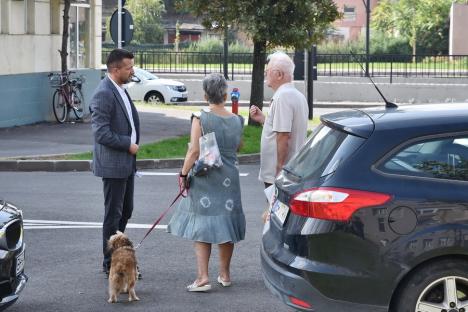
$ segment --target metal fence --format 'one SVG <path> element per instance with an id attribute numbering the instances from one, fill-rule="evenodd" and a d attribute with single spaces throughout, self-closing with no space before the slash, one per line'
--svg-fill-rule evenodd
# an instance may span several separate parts
<path id="1" fill-rule="evenodd" d="M 373 77 L 387 77 L 391 80 L 396 77 L 417 78 L 468 78 L 468 55 L 386 55 L 369 55 L 369 75 Z M 187 52 L 146 51 L 134 51 L 135 59 L 135 65 L 152 72 L 161 73 L 183 73 L 206 74 L 213 72 L 223 73 L 224 53 Z M 359 64 L 366 65 L 366 54 L 317 54 L 317 70 L 318 76 L 328 76 L 357 77 L 365 75 Z M 230 78 L 234 80 L 237 75 L 251 75 L 252 69 L 253 53 L 233 53 L 228 55 L 228 70 Z M 106 59 L 110 49 L 103 49 L 102 60 Z"/>
<path id="2" fill-rule="evenodd" d="M 373 77 L 388 77 L 391 79 L 395 77 L 416 78 L 463 78 L 468 77 L 468 55 L 396 55 L 385 54 L 381 55 L 369 55 L 369 75 Z M 366 60 L 366 54 L 355 55 L 347 54 L 317 54 L 317 68 L 319 76 L 364 76 L 365 72 L 361 68 L 359 64 L 365 65 Z"/>

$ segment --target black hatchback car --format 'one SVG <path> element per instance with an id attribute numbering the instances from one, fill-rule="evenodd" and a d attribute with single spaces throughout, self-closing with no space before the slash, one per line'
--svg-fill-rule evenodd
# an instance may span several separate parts
<path id="1" fill-rule="evenodd" d="M 28 279 L 24 273 L 25 255 L 25 245 L 23 241 L 23 218 L 21 210 L 6 201 L 0 200 L 0 310 L 3 310 L 15 302 L 19 298 L 19 293 L 23 290 Z"/>
<path id="2" fill-rule="evenodd" d="M 380 108 L 345 111 L 321 116 L 321 123 L 302 148 L 284 168 L 275 183 L 275 196 L 271 209 L 270 221 L 265 224 L 261 250 L 262 270 L 266 286 L 287 305 L 303 311 L 327 311 L 468 312 L 468 104 L 437 104 L 402 106 L 398 108 Z"/>

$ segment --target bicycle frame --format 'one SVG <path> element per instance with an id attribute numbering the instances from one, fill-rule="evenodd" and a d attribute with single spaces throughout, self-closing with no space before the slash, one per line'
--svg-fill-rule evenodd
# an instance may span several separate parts
<path id="1" fill-rule="evenodd" d="M 67 119 L 69 111 L 73 111 L 77 119 L 81 119 L 83 117 L 84 109 L 84 104 L 82 92 L 81 93 L 82 80 L 79 78 L 70 79 L 70 75 L 74 72 L 68 72 L 65 74 L 54 74 L 52 73 L 48 75 L 52 86 L 56 88 L 53 97 L 53 110 L 56 118 L 59 123 L 63 123 Z"/>

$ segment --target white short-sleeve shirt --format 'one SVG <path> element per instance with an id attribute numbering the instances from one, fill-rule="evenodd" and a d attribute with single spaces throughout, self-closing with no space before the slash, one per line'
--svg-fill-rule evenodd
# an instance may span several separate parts
<path id="1" fill-rule="evenodd" d="M 262 132 L 261 141 L 261 160 L 259 176 L 259 180 L 268 183 L 274 183 L 276 176 L 277 154 L 277 149 L 276 138 L 277 132 L 290 132 L 290 137 L 288 151 L 287 162 L 304 143 L 307 135 L 308 119 L 308 105 L 304 95 L 295 88 L 293 82 L 281 85 L 276 91 L 270 104 L 270 109 L 265 121 Z"/>

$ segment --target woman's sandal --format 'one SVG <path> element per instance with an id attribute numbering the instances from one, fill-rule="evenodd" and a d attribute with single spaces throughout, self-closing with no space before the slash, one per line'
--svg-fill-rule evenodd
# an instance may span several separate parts
<path id="1" fill-rule="evenodd" d="M 219 284 L 220 283 L 223 287 L 227 287 L 231 286 L 232 282 L 231 284 L 231 281 L 223 281 L 219 275 L 217 280 Z"/>
<path id="2" fill-rule="evenodd" d="M 186 289 L 190 292 L 206 292 L 210 290 L 211 290 L 211 285 L 209 284 L 202 285 L 198 285 L 196 281 L 194 281 L 194 282 L 186 287 Z"/>

